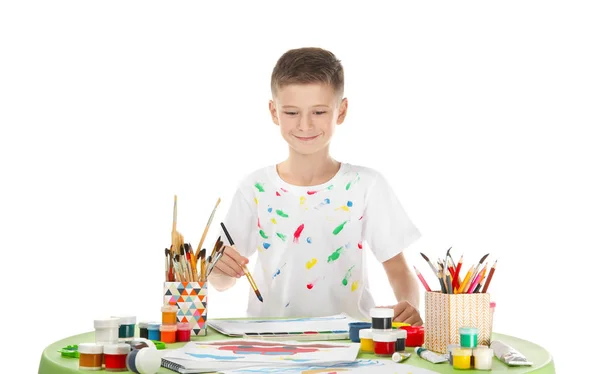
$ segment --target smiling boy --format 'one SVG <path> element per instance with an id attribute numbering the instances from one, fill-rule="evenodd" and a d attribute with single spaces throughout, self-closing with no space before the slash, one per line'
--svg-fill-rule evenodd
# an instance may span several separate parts
<path id="1" fill-rule="evenodd" d="M 418 310 L 419 298 L 418 284 L 401 252 L 421 236 L 411 221 L 385 178 L 374 169 L 337 161 L 330 155 L 329 148 L 336 127 L 344 122 L 349 103 L 344 96 L 344 74 L 342 64 L 331 52 L 318 48 L 302 48 L 288 51 L 280 57 L 273 70 L 271 81 L 272 99 L 268 104 L 271 116 L 289 147 L 289 157 L 280 163 L 261 168 L 247 175 L 239 185 L 224 222 L 236 244 L 236 248 L 228 247 L 209 278 L 212 286 L 221 291 L 228 289 L 244 274 L 241 265 L 248 264 L 248 257 L 258 252 L 256 268 L 252 273 L 264 299 L 262 303 L 253 295 L 249 298 L 248 311 L 249 316 L 275 317 L 284 316 L 321 316 L 345 313 L 358 318 L 368 318 L 370 309 L 375 305 L 368 283 L 365 250 L 370 250 L 382 264 L 396 297 L 395 320 L 416 325 L 423 324 Z"/>

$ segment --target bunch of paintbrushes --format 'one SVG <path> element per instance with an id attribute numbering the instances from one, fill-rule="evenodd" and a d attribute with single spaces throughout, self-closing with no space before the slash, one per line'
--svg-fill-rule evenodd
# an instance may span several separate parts
<path id="1" fill-rule="evenodd" d="M 456 264 L 450 254 L 451 247 L 446 251 L 446 256 L 444 260 L 438 259 L 436 267 L 432 262 L 425 254 L 420 253 L 434 273 L 440 285 L 441 292 L 446 294 L 483 293 L 487 292 L 490 282 L 495 272 L 497 260 L 496 259 L 488 274 L 488 263 L 483 264 L 489 254 L 484 255 L 477 264 L 471 266 L 465 275 L 464 279 L 461 279 L 461 273 L 463 262 L 463 255 Z M 414 267 L 417 276 L 427 291 L 431 292 L 431 289 L 420 272 Z"/>
<path id="2" fill-rule="evenodd" d="M 177 197 L 175 194 L 174 201 L 172 234 L 171 232 L 172 240 L 171 247 L 165 250 L 165 280 L 171 282 L 175 281 L 182 282 L 206 282 L 209 273 L 208 268 L 211 259 L 206 257 L 206 249 L 202 247 L 217 208 L 221 200 L 219 198 L 210 216 L 205 228 L 199 244 L 195 252 L 190 244 L 185 242 L 182 234 L 177 231 Z M 215 254 L 215 250 L 213 250 L 213 259 Z M 220 249 L 223 247 L 221 243 Z"/>

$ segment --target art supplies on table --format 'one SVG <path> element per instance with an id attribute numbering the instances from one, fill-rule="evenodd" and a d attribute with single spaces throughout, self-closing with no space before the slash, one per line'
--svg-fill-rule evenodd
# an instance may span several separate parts
<path id="1" fill-rule="evenodd" d="M 166 351 L 163 357 L 161 365 L 171 370 L 181 373 L 198 373 L 249 368 L 259 366 L 283 367 L 295 365 L 324 364 L 330 364 L 344 362 L 352 362 L 356 360 L 359 348 L 358 344 L 346 343 L 302 342 L 278 342 L 262 340 L 236 339 L 204 342 L 196 341 L 188 343 L 182 348 Z"/>
<path id="2" fill-rule="evenodd" d="M 532 362 L 528 361 L 526 357 L 521 353 L 512 347 L 508 345 L 501 341 L 492 341 L 490 347 L 493 351 L 495 356 L 501 361 L 507 365 L 512 366 L 531 366 L 534 364 Z"/>
<path id="3" fill-rule="evenodd" d="M 227 336 L 259 339 L 294 340 L 344 340 L 349 339 L 349 324 L 353 322 L 361 322 L 344 314 L 322 317 L 296 318 L 268 320 L 260 319 L 238 320 L 213 320 L 208 322 L 209 326 Z"/>

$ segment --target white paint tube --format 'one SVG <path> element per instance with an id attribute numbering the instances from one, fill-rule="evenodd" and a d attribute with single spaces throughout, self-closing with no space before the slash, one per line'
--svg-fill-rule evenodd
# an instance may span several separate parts
<path id="1" fill-rule="evenodd" d="M 532 366 L 534 363 L 527 361 L 526 357 L 515 349 L 508 345 L 500 341 L 492 341 L 489 348 L 492 348 L 496 357 L 501 361 L 510 366 Z"/>
<path id="2" fill-rule="evenodd" d="M 448 361 L 448 358 L 444 355 L 440 355 L 421 347 L 415 347 L 415 350 L 418 356 L 426 360 L 435 364 L 446 362 Z"/>

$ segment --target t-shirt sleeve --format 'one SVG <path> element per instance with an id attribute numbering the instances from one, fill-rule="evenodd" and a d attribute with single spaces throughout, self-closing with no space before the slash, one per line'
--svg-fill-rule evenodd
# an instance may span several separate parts
<path id="1" fill-rule="evenodd" d="M 256 210 L 251 203 L 249 192 L 245 191 L 243 186 L 239 186 L 234 195 L 231 204 L 223 222 L 233 241 L 239 253 L 246 257 L 250 257 L 256 250 L 257 226 L 257 214 Z M 222 240 L 226 245 L 230 244 L 219 222 L 219 234 Z"/>
<path id="2" fill-rule="evenodd" d="M 393 190 L 387 181 L 381 174 L 377 173 L 372 186 L 367 193 L 365 210 L 363 216 L 363 240 L 366 241 L 369 247 L 378 261 L 384 262 L 400 253 L 418 239 L 421 235 L 419 231 L 408 216 Z"/>

